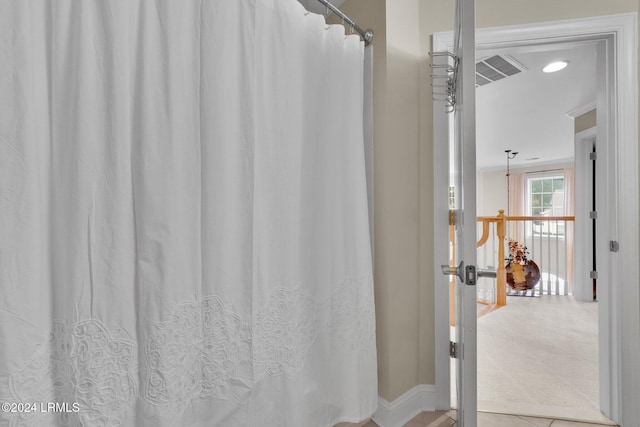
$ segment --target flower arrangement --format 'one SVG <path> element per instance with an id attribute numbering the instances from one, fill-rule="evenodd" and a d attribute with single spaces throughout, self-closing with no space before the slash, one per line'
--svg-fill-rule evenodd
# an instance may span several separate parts
<path id="1" fill-rule="evenodd" d="M 505 261 L 507 261 L 507 265 L 514 264 L 518 264 L 523 266 L 528 263 L 528 257 L 527 257 L 529 253 L 527 247 L 512 239 L 510 239 L 508 243 L 509 247 L 509 254 Z"/>
<path id="2" fill-rule="evenodd" d="M 540 279 L 540 273 L 539 268 L 536 263 L 528 258 L 529 253 L 527 247 L 514 240 L 510 239 L 508 243 L 509 247 L 509 255 L 505 260 L 506 280 L 510 287 L 519 292 L 533 289 L 538 283 Z"/>

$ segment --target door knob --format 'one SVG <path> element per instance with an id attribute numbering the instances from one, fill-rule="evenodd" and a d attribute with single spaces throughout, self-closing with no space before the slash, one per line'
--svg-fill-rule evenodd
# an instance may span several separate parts
<path id="1" fill-rule="evenodd" d="M 457 267 L 452 267 L 448 265 L 441 265 L 441 270 L 444 275 L 457 276 L 461 282 L 471 286 L 476 285 L 477 279 L 480 277 L 497 278 L 497 271 L 492 269 L 478 269 L 474 266 L 470 265 L 465 268 L 463 260 Z"/>
<path id="2" fill-rule="evenodd" d="M 497 271 L 494 269 L 477 269 L 477 276 L 480 277 L 496 278 L 497 276 Z"/>

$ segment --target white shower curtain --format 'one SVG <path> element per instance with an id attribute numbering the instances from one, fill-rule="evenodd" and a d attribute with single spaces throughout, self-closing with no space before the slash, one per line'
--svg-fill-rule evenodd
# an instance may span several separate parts
<path id="1" fill-rule="evenodd" d="M 356 422 L 373 414 L 377 400 L 374 307 L 363 148 L 363 43 L 339 26 L 327 26 L 321 16 L 306 13 L 296 0 L 55 0 L 0 0 L 0 403 L 0 426 L 233 426 L 330 426 L 340 421 Z"/>

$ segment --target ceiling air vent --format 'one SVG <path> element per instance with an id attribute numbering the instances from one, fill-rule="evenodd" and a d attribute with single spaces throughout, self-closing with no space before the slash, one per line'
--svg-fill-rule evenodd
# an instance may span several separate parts
<path id="1" fill-rule="evenodd" d="M 526 70 L 524 67 L 508 55 L 495 55 L 476 62 L 476 85 L 477 87 L 486 85 L 496 81 L 519 73 Z"/>

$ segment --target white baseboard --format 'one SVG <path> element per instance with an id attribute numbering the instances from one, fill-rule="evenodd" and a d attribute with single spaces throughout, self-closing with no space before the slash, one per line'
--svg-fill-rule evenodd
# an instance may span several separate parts
<path id="1" fill-rule="evenodd" d="M 378 408 L 373 417 L 373 421 L 377 423 L 380 427 L 402 427 L 417 415 L 424 411 L 435 411 L 436 403 L 435 385 L 419 385 L 405 393 L 392 402 L 387 401 L 380 396 Z"/>

